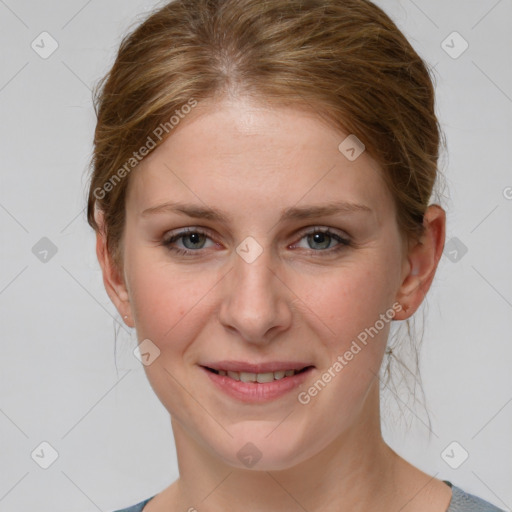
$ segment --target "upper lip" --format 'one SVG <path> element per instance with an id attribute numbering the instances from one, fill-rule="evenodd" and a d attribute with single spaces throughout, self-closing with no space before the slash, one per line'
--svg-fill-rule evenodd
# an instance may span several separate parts
<path id="1" fill-rule="evenodd" d="M 301 370 L 312 365 L 306 362 L 288 361 L 275 361 L 257 364 L 241 361 L 218 361 L 202 364 L 202 366 L 219 371 L 220 370 L 237 372 L 256 373 L 267 373 L 282 370 Z"/>

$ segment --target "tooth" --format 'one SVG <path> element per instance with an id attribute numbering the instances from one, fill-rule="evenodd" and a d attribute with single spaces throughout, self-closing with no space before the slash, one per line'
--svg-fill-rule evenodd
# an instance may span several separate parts
<path id="1" fill-rule="evenodd" d="M 240 381 L 245 382 L 256 382 L 256 373 L 240 372 Z"/>
<path id="2" fill-rule="evenodd" d="M 274 373 L 272 372 L 268 372 L 270 373 L 261 373 L 257 374 L 256 378 L 258 383 L 263 383 L 272 382 L 274 379 Z"/>
<path id="3" fill-rule="evenodd" d="M 266 383 L 271 382 L 274 380 L 279 380 L 285 377 L 290 377 L 296 374 L 298 370 L 281 370 L 273 372 L 261 373 L 258 374 L 249 372 L 237 372 L 221 370 L 218 370 L 218 374 L 224 376 L 226 375 L 231 378 L 238 381 L 247 382 L 251 382 Z"/>

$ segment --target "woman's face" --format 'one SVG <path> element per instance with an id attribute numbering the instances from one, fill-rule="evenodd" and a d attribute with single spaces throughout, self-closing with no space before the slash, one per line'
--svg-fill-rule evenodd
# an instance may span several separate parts
<path id="1" fill-rule="evenodd" d="M 133 171 L 127 197 L 124 242 L 124 277 L 138 339 L 146 356 L 145 371 L 156 394 L 185 434 L 214 456 L 235 467 L 249 467 L 260 456 L 257 468 L 284 469 L 307 459 L 350 432 L 362 431 L 379 414 L 374 392 L 378 387 L 378 374 L 407 260 L 397 225 L 394 206 L 376 164 L 365 151 L 354 159 L 349 140 L 339 147 L 349 134 L 341 134 L 313 114 L 290 106 L 273 109 L 241 99 L 200 105 L 175 127 L 171 136 Z M 224 371 L 246 370 L 240 378 L 251 380 L 255 371 L 262 382 L 237 382 L 238 372 L 222 375 Z M 283 375 L 283 370 L 299 370 L 305 367 L 309 369 L 292 377 Z M 218 369 L 217 375 L 204 367 Z"/>

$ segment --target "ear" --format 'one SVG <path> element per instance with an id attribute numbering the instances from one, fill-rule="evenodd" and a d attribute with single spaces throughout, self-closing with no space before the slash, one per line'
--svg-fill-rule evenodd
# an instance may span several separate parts
<path id="1" fill-rule="evenodd" d="M 134 327 L 133 318 L 131 310 L 128 290 L 125 283 L 124 277 L 120 275 L 119 270 L 115 266 L 110 255 L 107 250 L 107 242 L 104 221 L 104 213 L 100 210 L 95 208 L 94 216 L 99 229 L 96 233 L 96 252 L 99 263 L 102 270 L 103 281 L 106 291 L 125 323 L 130 327 Z"/>
<path id="2" fill-rule="evenodd" d="M 408 254 L 403 266 L 401 285 L 396 299 L 404 308 L 395 315 L 395 320 L 403 320 L 412 316 L 422 303 L 431 285 L 444 248 L 445 239 L 446 217 L 445 211 L 439 205 L 432 205 L 427 208 L 424 217 L 425 232 L 419 241 L 413 243 L 408 249 Z"/>

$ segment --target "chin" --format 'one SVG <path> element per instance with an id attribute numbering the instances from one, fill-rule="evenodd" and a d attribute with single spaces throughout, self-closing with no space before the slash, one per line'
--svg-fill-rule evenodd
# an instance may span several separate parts
<path id="1" fill-rule="evenodd" d="M 215 447 L 218 442 L 210 445 L 221 459 L 228 465 L 235 468 L 257 471 L 275 471 L 286 470 L 299 464 L 314 454 L 314 447 L 311 442 L 301 441 L 293 438 L 293 434 L 280 426 L 283 430 L 278 433 L 267 434 L 273 430 L 268 428 L 268 424 L 263 428 L 254 428 L 254 435 L 251 435 L 251 429 L 245 429 L 245 435 L 230 437 L 225 445 Z"/>

